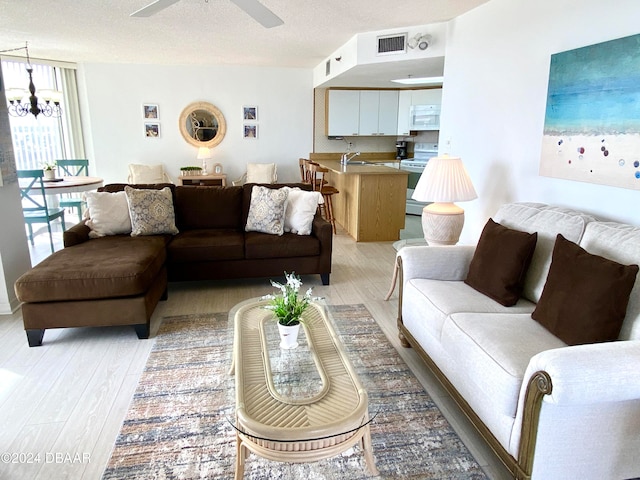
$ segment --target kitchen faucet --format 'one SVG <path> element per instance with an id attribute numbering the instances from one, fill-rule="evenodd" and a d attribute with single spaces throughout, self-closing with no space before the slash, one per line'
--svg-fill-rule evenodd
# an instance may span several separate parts
<path id="1" fill-rule="evenodd" d="M 347 165 L 352 158 L 360 155 L 360 152 L 358 151 L 349 156 L 349 153 L 344 153 L 341 157 L 340 163 L 343 165 Z"/>

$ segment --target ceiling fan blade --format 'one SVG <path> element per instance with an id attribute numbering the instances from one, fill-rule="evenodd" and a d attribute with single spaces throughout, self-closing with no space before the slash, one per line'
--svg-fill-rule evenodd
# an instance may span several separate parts
<path id="1" fill-rule="evenodd" d="M 281 19 L 257 0 L 230 0 L 235 4 L 242 9 L 249 15 L 266 28 L 271 28 L 284 24 L 283 20 Z"/>
<path id="2" fill-rule="evenodd" d="M 181 0 L 157 0 L 144 7 L 130 14 L 131 17 L 147 17 L 151 16 L 168 7 L 176 3 Z"/>

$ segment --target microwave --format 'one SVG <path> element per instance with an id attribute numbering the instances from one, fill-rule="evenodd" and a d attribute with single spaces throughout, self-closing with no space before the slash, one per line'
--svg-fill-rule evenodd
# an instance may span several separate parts
<path id="1" fill-rule="evenodd" d="M 410 108 L 410 130 L 439 130 L 440 118 L 440 105 L 412 105 Z"/>

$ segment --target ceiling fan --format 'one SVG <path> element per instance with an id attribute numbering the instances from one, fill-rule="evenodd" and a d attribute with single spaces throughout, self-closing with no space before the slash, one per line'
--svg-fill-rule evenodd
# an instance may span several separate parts
<path id="1" fill-rule="evenodd" d="M 278 26 L 284 23 L 279 17 L 257 0 L 230 0 L 249 15 L 266 28 L 270 28 Z M 156 0 L 146 6 L 132 13 L 130 17 L 149 17 L 170 6 L 181 0 Z"/>

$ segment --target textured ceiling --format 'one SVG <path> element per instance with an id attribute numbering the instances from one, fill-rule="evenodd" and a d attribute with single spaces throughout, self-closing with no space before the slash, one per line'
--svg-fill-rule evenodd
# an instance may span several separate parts
<path id="1" fill-rule="evenodd" d="M 357 33 L 441 22 L 456 17 L 488 0 L 322 0 L 262 0 L 263 4 L 284 20 L 284 25 L 269 29 L 264 28 L 229 0 L 182 0 L 149 18 L 131 18 L 130 13 L 148 4 L 152 0 L 0 0 L 0 50 L 23 46 L 28 40 L 30 57 L 62 61 L 151 64 L 195 64 L 206 65 L 235 64 L 265 66 L 313 68 Z"/>

